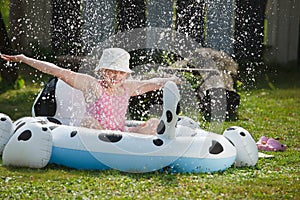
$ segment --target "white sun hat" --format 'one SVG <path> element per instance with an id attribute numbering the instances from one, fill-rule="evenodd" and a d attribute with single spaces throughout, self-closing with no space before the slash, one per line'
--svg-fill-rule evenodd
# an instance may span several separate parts
<path id="1" fill-rule="evenodd" d="M 130 73 L 134 72 L 129 68 L 129 65 L 130 55 L 126 50 L 119 48 L 109 48 L 104 50 L 101 57 L 99 63 L 95 69 L 95 71 L 98 71 L 100 69 L 106 69 L 120 71 Z"/>

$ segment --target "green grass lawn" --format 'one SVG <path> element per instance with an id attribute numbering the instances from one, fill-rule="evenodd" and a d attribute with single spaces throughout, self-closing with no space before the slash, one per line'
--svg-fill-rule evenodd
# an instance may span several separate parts
<path id="1" fill-rule="evenodd" d="M 274 158 L 260 159 L 255 167 L 250 167 L 239 168 L 233 167 L 223 172 L 208 174 L 169 174 L 165 172 L 157 172 L 142 174 L 136 174 L 124 173 L 113 170 L 103 171 L 80 171 L 61 167 L 54 165 L 49 165 L 42 169 L 31 169 L 0 166 L 0 199 L 45 199 L 49 198 L 56 199 L 229 199 L 300 199 L 300 110 L 300 90 L 299 71 L 283 71 L 274 73 L 260 74 L 257 78 L 258 87 L 250 89 L 241 89 L 241 105 L 239 109 L 239 120 L 222 123 L 223 130 L 232 125 L 242 126 L 250 132 L 256 141 L 262 135 L 279 139 L 279 141 L 287 145 L 287 150 L 283 152 L 267 152 L 275 156 Z M 34 87 L 30 86 L 23 89 L 10 91 L 0 94 L 0 112 L 9 114 L 14 119 L 31 114 L 31 105 L 39 88 L 39 84 Z"/>

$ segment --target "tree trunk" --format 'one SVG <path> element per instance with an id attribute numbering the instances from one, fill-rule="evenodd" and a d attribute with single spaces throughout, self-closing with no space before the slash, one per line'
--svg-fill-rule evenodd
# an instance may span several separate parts
<path id="1" fill-rule="evenodd" d="M 1 59 L 0 60 L 0 69 L 2 81 L 2 85 L 9 86 L 15 85 L 14 84 L 18 76 L 17 70 L 15 68 L 11 67 L 7 67 L 5 64 L 6 62 Z M 0 52 L 6 54 L 12 54 L 13 52 L 11 47 L 11 43 L 7 33 L 3 18 L 1 12 L 0 13 L 0 35 L 2 36 L 0 40 Z"/>
<path id="2" fill-rule="evenodd" d="M 204 41 L 204 15 L 205 10 L 204 8 L 205 4 L 204 0 L 197 1 L 191 0 L 178 0 L 177 3 L 176 8 L 177 12 L 176 21 L 177 30 L 183 34 L 187 34 L 192 38 L 202 45 L 203 45 Z"/>
<path id="3" fill-rule="evenodd" d="M 74 0 L 53 0 L 52 3 L 52 48 L 56 55 L 65 55 L 80 56 L 82 53 L 81 40 L 82 36 L 81 32 L 82 32 L 81 2 Z"/>
<path id="4" fill-rule="evenodd" d="M 266 6 L 267 0 L 236 0 L 236 6 L 235 33 L 235 51 L 236 59 L 240 61 L 261 62 L 263 59 L 263 52 L 264 44 L 263 46 L 264 32 L 264 23 Z"/>
<path id="5" fill-rule="evenodd" d="M 142 28 L 146 26 L 146 2 L 143 0 L 118 0 L 117 3 L 117 26 L 118 24 L 117 30 L 122 32 L 124 31 L 131 30 L 137 28 Z"/>

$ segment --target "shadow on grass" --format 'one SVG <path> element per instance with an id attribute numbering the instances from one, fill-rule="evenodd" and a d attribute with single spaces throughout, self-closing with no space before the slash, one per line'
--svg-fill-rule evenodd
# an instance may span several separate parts
<path id="1" fill-rule="evenodd" d="M 270 66 L 260 65 L 262 66 L 258 66 L 254 67 L 251 71 L 248 71 L 244 68 L 240 69 L 239 78 L 243 83 L 245 88 L 248 89 L 279 89 L 296 88 L 300 88 L 300 67 L 296 67 L 282 66 L 274 65 Z"/>

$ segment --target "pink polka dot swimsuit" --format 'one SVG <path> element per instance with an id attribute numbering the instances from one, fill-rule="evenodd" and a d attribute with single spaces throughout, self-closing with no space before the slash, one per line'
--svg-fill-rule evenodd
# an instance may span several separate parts
<path id="1" fill-rule="evenodd" d="M 88 115 L 89 115 L 95 118 L 99 123 L 103 129 L 124 131 L 125 127 L 125 119 L 128 106 L 128 102 L 130 97 L 129 93 L 125 90 L 127 89 L 125 87 L 124 90 L 123 94 L 119 96 L 117 95 L 111 95 L 104 91 L 101 97 L 94 102 L 88 105 L 87 106 L 87 110 L 86 108 Z M 102 85 L 102 82 L 99 83 Z"/>

